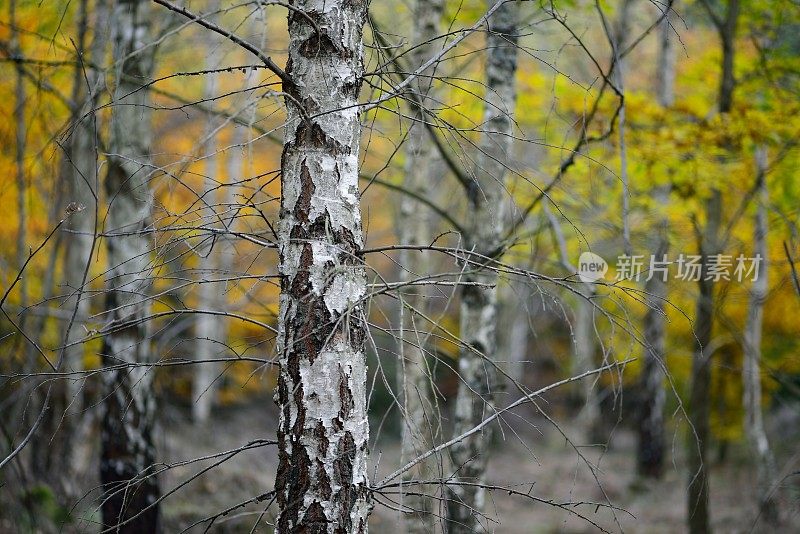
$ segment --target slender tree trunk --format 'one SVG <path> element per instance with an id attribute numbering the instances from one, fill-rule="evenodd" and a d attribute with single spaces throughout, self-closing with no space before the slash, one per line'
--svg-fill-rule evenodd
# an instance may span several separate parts
<path id="1" fill-rule="evenodd" d="M 210 362 L 220 351 L 222 339 L 221 317 L 202 313 L 197 315 L 195 326 L 195 333 L 197 346 L 196 357 L 199 363 L 194 366 L 192 394 L 193 394 L 192 415 L 194 421 L 200 423 L 207 421 L 214 403 L 216 391 L 215 383 L 218 373 L 218 365 Z M 202 282 L 199 287 L 198 306 L 200 310 L 218 310 L 222 301 L 220 284 L 207 280 L 220 275 L 220 264 L 221 244 L 215 236 L 208 236 L 199 259 Z M 210 117 L 207 120 L 205 151 L 204 190 L 203 199 L 209 205 L 204 223 L 210 227 L 218 227 L 217 206 L 217 191 L 220 183 L 218 169 L 216 134 L 217 121 Z M 205 76 L 206 87 L 203 94 L 206 99 L 213 99 L 217 91 L 217 73 L 210 73 Z M 218 45 L 212 42 L 207 51 L 207 60 L 206 69 L 211 70 L 218 66 L 214 52 Z"/>
<path id="2" fill-rule="evenodd" d="M 370 504 L 367 467 L 368 434 L 365 343 L 366 326 L 361 299 L 366 295 L 366 279 L 362 258 L 363 241 L 358 183 L 360 126 L 357 108 L 363 73 L 362 33 L 367 13 L 367 3 L 336 0 L 323 3 L 298 0 L 289 14 L 289 44 L 286 70 L 293 83 L 285 83 L 287 118 L 282 162 L 279 243 L 281 286 L 278 344 L 280 369 L 277 392 L 280 414 L 278 433 L 279 457 L 276 488 L 279 511 L 276 533 L 315 532 L 366 533 Z"/>
<path id="3" fill-rule="evenodd" d="M 594 313 L 594 306 L 590 299 L 594 296 L 596 290 L 593 284 L 583 284 L 578 289 L 580 293 L 575 302 L 575 314 L 573 328 L 574 341 L 573 346 L 572 376 L 576 376 L 590 371 L 599 367 L 595 357 L 597 335 L 595 330 Z M 602 431 L 603 427 L 598 384 L 595 377 L 588 377 L 575 384 L 579 405 L 578 427 L 582 430 L 588 443 L 596 444 L 605 441 Z"/>
<path id="4" fill-rule="evenodd" d="M 761 258 L 759 272 L 752 284 L 744 335 L 743 404 L 745 413 L 744 428 L 756 467 L 758 488 L 757 495 L 760 516 L 759 520 L 772 529 L 778 527 L 780 518 L 777 501 L 771 493 L 771 487 L 776 479 L 776 467 L 764 426 L 761 401 L 762 397 L 760 368 L 761 364 L 761 347 L 764 304 L 768 293 L 768 254 L 767 239 L 768 225 L 766 209 L 769 199 L 766 184 L 766 149 L 760 146 L 756 151 L 759 197 L 759 203 L 755 219 L 754 244 L 754 254 Z"/>
<path id="5" fill-rule="evenodd" d="M 151 173 L 149 165 L 151 129 L 148 92 L 141 88 L 150 81 L 153 65 L 151 44 L 148 0 L 119 0 L 111 19 L 117 82 L 112 110 L 106 191 L 110 203 L 108 213 L 108 232 L 124 234 L 105 237 L 109 264 L 106 305 L 111 314 L 110 332 L 103 338 L 102 356 L 105 366 L 151 362 L 149 331 L 145 318 L 150 308 L 148 297 L 151 286 L 151 255 L 153 243 L 149 233 L 143 232 L 151 226 L 152 194 L 149 184 Z M 103 524 L 107 527 L 119 525 L 115 532 L 159 532 L 158 481 L 149 471 L 155 460 L 153 437 L 155 400 L 152 389 L 152 370 L 142 365 L 104 370 L 104 409 L 101 432 L 101 481 L 105 490 L 102 507 Z"/>
<path id="6" fill-rule="evenodd" d="M 432 395 L 430 368 L 426 356 L 426 346 L 429 333 L 424 320 L 417 320 L 419 312 L 426 313 L 428 296 L 423 285 L 405 287 L 400 293 L 400 333 L 398 379 L 400 385 L 401 417 L 401 465 L 427 451 L 432 445 L 437 426 Z M 422 197 L 429 197 L 435 176 L 434 164 L 436 159 L 434 148 L 422 121 L 430 121 L 424 110 L 432 94 L 432 72 L 426 71 L 415 85 L 417 105 L 412 105 L 412 120 L 406 144 L 406 156 L 404 172 L 404 187 Z M 443 9 L 442 0 L 416 0 L 414 16 L 414 42 L 423 43 L 414 50 L 412 63 L 415 68 L 429 58 L 434 51 Z M 399 240 L 403 245 L 422 246 L 429 244 L 433 238 L 431 216 L 426 212 L 420 212 L 418 203 L 408 196 L 403 196 L 400 207 Z M 402 495 L 403 508 L 410 511 L 406 516 L 405 524 L 407 532 L 425 534 L 433 531 L 435 520 L 432 500 L 424 495 L 430 491 L 430 486 L 415 484 L 408 487 L 409 495 Z M 400 255 L 400 281 L 407 282 L 429 273 L 428 254 L 419 251 L 403 250 Z M 404 483 L 432 478 L 431 461 L 424 461 L 402 475 Z"/>
<path id="7" fill-rule="evenodd" d="M 531 327 L 531 318 L 534 312 L 532 308 L 532 291 L 526 283 L 518 286 L 508 284 L 501 287 L 500 292 L 500 322 L 501 332 L 498 338 L 498 352 L 506 362 L 507 384 L 506 388 L 510 391 L 514 391 L 516 387 L 515 383 L 520 383 L 524 380 L 526 368 L 530 367 L 530 359 L 527 351 Z"/>
<path id="8" fill-rule="evenodd" d="M 16 267 L 20 269 L 28 257 L 27 234 L 27 183 L 25 177 L 25 159 L 27 131 L 25 117 L 25 108 L 27 99 L 24 78 L 23 64 L 19 61 L 16 66 L 14 101 L 15 147 L 15 169 L 16 173 L 18 224 L 16 250 Z M 22 54 L 16 17 L 16 0 L 10 0 L 9 5 L 9 15 L 11 35 L 10 42 L 11 53 L 16 58 L 20 58 Z M 27 276 L 23 276 L 20 280 L 18 286 L 20 290 L 20 307 L 22 311 L 19 323 L 23 329 L 27 315 L 25 311 L 28 301 L 28 291 Z"/>
<path id="9" fill-rule="evenodd" d="M 665 305 L 667 293 L 667 284 L 660 274 L 654 274 L 645 286 L 647 310 L 644 319 L 644 342 L 643 367 L 641 372 L 639 388 L 641 397 L 639 404 L 637 461 L 638 474 L 645 477 L 660 478 L 663 471 L 665 441 L 664 430 L 664 414 L 665 394 L 663 380 L 666 328 Z M 657 260 L 661 261 L 667 253 L 669 245 L 667 233 L 667 222 L 665 217 L 659 224 L 657 242 L 653 253 Z M 653 194 L 657 201 L 666 202 L 670 193 L 667 188 L 658 188 Z"/>
<path id="10" fill-rule="evenodd" d="M 663 107 L 669 108 L 674 104 L 677 48 L 676 43 L 678 37 L 674 25 L 677 18 L 674 11 L 678 6 L 678 0 L 673 0 L 669 9 L 659 25 L 658 33 L 659 43 L 657 61 L 656 84 L 656 94 L 659 104 Z"/>
<path id="11" fill-rule="evenodd" d="M 715 188 L 706 202 L 706 219 L 701 238 L 700 249 L 703 265 L 699 287 L 694 328 L 696 339 L 692 370 L 688 416 L 691 426 L 687 448 L 689 475 L 689 482 L 687 495 L 688 525 L 691 534 L 703 534 L 711 532 L 708 504 L 709 480 L 707 453 L 710 436 L 709 417 L 709 393 L 712 355 L 707 352 L 711 339 L 714 315 L 714 281 L 706 279 L 706 269 L 710 256 L 719 253 L 718 242 L 722 211 L 722 192 Z M 719 113 L 729 113 L 732 107 L 733 91 L 735 87 L 734 62 L 736 26 L 739 12 L 739 0 L 731 0 L 728 5 L 725 19 L 720 22 L 718 28 L 722 44 L 722 69 L 719 92 L 718 109 Z"/>
<path id="12" fill-rule="evenodd" d="M 706 218 L 705 229 L 700 248 L 704 266 L 702 270 L 693 328 L 696 339 L 693 361 L 688 412 L 691 427 L 688 446 L 689 485 L 688 492 L 689 530 L 694 534 L 710 532 L 708 504 L 708 495 L 709 487 L 707 454 L 710 435 L 709 418 L 709 390 L 711 382 L 711 359 L 713 355 L 707 351 L 711 341 L 714 313 L 714 282 L 706 279 L 706 266 L 709 257 L 717 253 L 717 239 L 721 216 L 721 193 L 716 189 L 706 203 Z"/>
<path id="13" fill-rule="evenodd" d="M 68 201 L 84 209 L 71 217 L 68 223 L 69 232 L 63 260 L 63 283 L 68 296 L 63 305 L 66 310 L 74 310 L 77 306 L 77 323 L 61 336 L 66 342 L 64 353 L 65 366 L 72 371 L 83 370 L 84 346 L 78 342 L 84 335 L 84 329 L 78 325 L 89 316 L 90 300 L 85 293 L 84 285 L 92 254 L 97 212 L 97 200 L 100 195 L 96 147 L 99 117 L 92 112 L 98 103 L 103 77 L 101 69 L 85 67 L 86 58 L 82 58 L 74 73 L 73 101 L 76 105 L 74 114 L 75 124 L 69 146 L 69 162 L 65 165 L 68 184 Z M 77 419 L 83 408 L 82 395 L 82 381 L 67 380 L 65 405 L 77 420 L 60 422 L 64 436 L 64 454 L 72 455 L 72 444 L 81 422 Z M 95 7 L 93 24 L 96 29 L 89 53 L 89 61 L 101 65 L 106 50 L 108 14 L 106 2 L 100 0 Z M 83 53 L 86 30 L 84 25 L 79 31 L 80 39 L 79 50 Z M 81 0 L 82 11 L 88 8 L 86 0 Z M 85 25 L 87 19 L 82 17 Z"/>
<path id="14" fill-rule="evenodd" d="M 497 298 L 497 271 L 480 266 L 501 254 L 505 215 L 504 211 L 506 162 L 512 149 L 513 114 L 516 102 L 517 30 L 518 6 L 517 2 L 508 2 L 498 8 L 489 22 L 486 65 L 487 85 L 484 114 L 484 128 L 473 182 L 468 193 L 469 208 L 472 224 L 468 235 L 464 236 L 468 255 L 474 262 L 465 266 L 465 281 L 487 285 L 465 285 L 461 290 L 460 335 L 464 344 L 459 357 L 460 382 L 455 406 L 454 435 L 459 435 L 477 425 L 490 413 L 497 381 L 493 362 L 483 360 L 496 358 Z M 454 533 L 475 531 L 484 502 L 484 491 L 477 485 L 484 481 L 492 430 L 488 427 L 483 431 L 457 443 L 451 449 L 453 468 L 457 476 L 449 490 L 447 529 Z"/>
<path id="15" fill-rule="evenodd" d="M 667 284 L 659 274 L 654 274 L 645 286 L 647 311 L 644 318 L 644 341 L 643 367 L 639 387 L 641 398 L 639 405 L 641 410 L 638 417 L 637 469 L 640 476 L 658 478 L 662 476 L 665 450 L 664 415 L 665 394 L 663 380 L 666 329 L 665 302 L 667 295 Z M 668 109 L 674 102 L 675 59 L 676 51 L 675 42 L 676 38 L 675 31 L 671 25 L 675 17 L 669 10 L 659 27 L 659 46 L 656 79 L 656 95 L 660 105 Z M 668 221 L 665 216 L 659 221 L 654 245 L 651 250 L 659 262 L 669 250 Z M 651 193 L 656 206 L 662 206 L 669 202 L 669 186 L 655 187 Z M 676 7 L 673 1 L 671 10 Z"/>

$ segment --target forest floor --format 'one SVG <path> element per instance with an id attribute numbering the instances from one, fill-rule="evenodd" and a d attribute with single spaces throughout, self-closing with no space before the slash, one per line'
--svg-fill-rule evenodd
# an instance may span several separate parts
<path id="1" fill-rule="evenodd" d="M 527 493 L 533 481 L 533 496 L 558 502 L 611 503 L 618 508 L 615 513 L 596 504 L 587 504 L 571 508 L 607 530 L 643 533 L 673 533 L 685 531 L 685 495 L 686 473 L 681 461 L 682 438 L 677 435 L 668 435 L 669 464 L 661 482 L 643 482 L 635 477 L 635 439 L 631 430 L 619 428 L 614 431 L 608 448 L 579 447 L 585 459 L 598 465 L 596 481 L 585 462 L 551 424 L 536 422 L 508 430 L 493 449 L 489 470 L 489 481 Z M 273 445 L 237 453 L 224 464 L 196 477 L 165 503 L 164 514 L 168 532 L 180 532 L 199 519 L 221 512 L 241 502 L 272 490 L 278 455 Z M 170 462 L 236 449 L 252 440 L 274 438 L 276 411 L 271 399 L 260 403 L 221 409 L 206 426 L 191 425 L 180 413 L 161 414 L 169 431 L 160 446 Z M 489 531 L 500 533 L 567 533 L 600 532 L 598 528 L 560 508 L 499 491 L 487 498 Z M 712 464 L 711 493 L 712 522 L 717 532 L 750 532 L 755 475 L 742 459 L 739 448 L 731 445 L 725 462 Z M 209 532 L 249 532 L 269 500 L 234 509 L 214 522 Z M 396 439 L 386 435 L 372 448 L 371 459 L 379 478 L 397 468 L 400 447 Z M 401 532 L 399 512 L 376 504 L 370 523 L 372 532 Z M 208 460 L 173 468 L 161 481 L 165 492 L 181 484 L 212 463 Z M 796 514 L 788 531 L 800 532 L 800 521 Z M 190 528 L 189 532 L 204 532 L 206 523 Z M 569 435 L 574 435 L 576 430 L 568 424 L 561 427 Z M 784 463 L 786 470 L 796 471 L 799 466 Z M 262 527 L 254 532 L 268 531 Z"/>

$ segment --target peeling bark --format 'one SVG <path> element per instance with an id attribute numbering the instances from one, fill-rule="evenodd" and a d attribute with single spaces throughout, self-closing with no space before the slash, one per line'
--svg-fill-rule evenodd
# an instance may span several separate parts
<path id="1" fill-rule="evenodd" d="M 148 325 L 143 319 L 149 312 L 150 272 L 152 243 L 145 230 L 151 225 L 152 193 L 149 186 L 150 170 L 148 165 L 151 133 L 148 92 L 140 88 L 150 80 L 153 67 L 152 48 L 142 48 L 151 45 L 149 7 L 147 0 L 119 0 L 111 18 L 117 84 L 115 89 L 109 142 L 108 169 L 105 186 L 109 202 L 108 231 L 126 234 L 106 238 L 109 267 L 107 282 L 106 309 L 110 311 L 112 331 L 103 338 L 102 358 L 105 365 L 117 365 L 123 362 L 139 363 L 151 361 Z M 101 457 L 100 474 L 105 492 L 102 505 L 103 524 L 107 527 L 118 526 L 115 532 L 160 532 L 160 510 L 155 503 L 159 496 L 158 480 L 148 472 L 155 460 L 153 433 L 155 407 L 152 386 L 152 372 L 145 366 L 103 371 L 104 405 L 101 432 Z"/>
<path id="2" fill-rule="evenodd" d="M 489 22 L 486 65 L 487 85 L 484 114 L 484 133 L 481 138 L 479 154 L 473 180 L 467 194 L 472 223 L 468 235 L 464 236 L 467 250 L 476 262 L 483 263 L 499 254 L 505 223 L 506 163 L 512 147 L 513 117 L 516 102 L 517 32 L 518 6 L 517 2 L 507 2 L 497 9 Z M 465 281 L 478 283 L 461 288 L 460 336 L 464 344 L 459 357 L 459 373 L 461 381 L 457 395 L 454 419 L 454 435 L 459 435 L 479 424 L 490 412 L 497 383 L 493 362 L 484 361 L 482 355 L 496 359 L 497 297 L 497 275 L 495 271 L 471 264 L 466 266 Z M 473 532 L 477 528 L 479 515 L 484 503 L 484 489 L 472 484 L 483 482 L 491 439 L 491 426 L 457 443 L 450 449 L 456 478 L 448 490 L 447 528 L 449 532 Z M 489 0 L 493 4 L 503 0 Z M 458 485 L 463 481 L 470 485 Z"/>
<path id="3" fill-rule="evenodd" d="M 424 321 L 416 321 L 417 313 L 426 313 L 428 296 L 424 287 L 416 285 L 401 290 L 400 329 L 398 379 L 401 407 L 401 465 L 431 449 L 437 426 L 432 396 L 430 370 L 426 356 L 426 346 L 428 335 Z M 406 156 L 404 172 L 404 188 L 423 198 L 429 197 L 436 174 L 434 166 L 436 159 L 434 147 L 422 121 L 431 120 L 422 109 L 432 95 L 432 69 L 418 78 L 415 89 L 420 106 L 412 105 L 412 120 L 406 143 Z M 443 0 L 416 0 L 414 16 L 414 42 L 421 43 L 412 54 L 414 67 L 423 63 L 435 52 L 434 39 L 438 35 L 443 7 Z M 434 237 L 430 215 L 419 211 L 419 204 L 412 197 L 403 195 L 400 207 L 399 240 L 402 245 L 427 246 Z M 429 486 L 414 485 L 409 487 L 410 495 L 402 494 L 402 507 L 409 511 L 404 519 L 407 532 L 425 534 L 433 531 L 435 520 L 432 500 L 423 495 L 431 491 Z M 424 252 L 403 249 L 400 254 L 400 280 L 406 282 L 429 273 L 428 255 Z M 403 474 L 403 482 L 431 479 L 432 458 L 417 465 Z"/>
<path id="4" fill-rule="evenodd" d="M 367 473 L 368 434 L 365 344 L 366 325 L 361 301 L 366 292 L 358 181 L 360 128 L 357 105 L 363 74 L 362 34 L 368 4 L 349 0 L 297 0 L 288 14 L 289 42 L 286 71 L 293 82 L 285 83 L 287 118 L 282 163 L 279 240 L 281 287 L 278 344 L 280 368 L 277 392 L 280 415 L 278 432 L 279 463 L 275 486 L 279 511 L 275 529 L 277 533 L 302 532 L 351 533 L 367 531 L 367 519 L 371 509 Z"/>

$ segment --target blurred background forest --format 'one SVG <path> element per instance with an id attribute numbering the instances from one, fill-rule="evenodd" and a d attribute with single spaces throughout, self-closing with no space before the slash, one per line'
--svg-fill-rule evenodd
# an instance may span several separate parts
<path id="1" fill-rule="evenodd" d="M 631 0 L 514 2 L 514 31 L 485 31 L 485 0 L 371 2 L 364 37 L 363 107 L 359 178 L 366 272 L 367 393 L 370 433 L 369 477 L 376 485 L 426 447 L 402 442 L 410 426 L 424 426 L 425 443 L 435 448 L 461 432 L 456 412 L 465 388 L 464 340 L 477 333 L 466 319 L 465 287 L 493 286 L 492 341 L 485 349 L 498 369 L 476 371 L 492 392 L 472 391 L 506 410 L 490 424 L 483 510 L 471 529 L 480 532 L 798 532 L 800 413 L 800 177 L 800 4 L 795 0 Z M 272 532 L 278 412 L 276 401 L 280 281 L 278 248 L 286 89 L 265 64 L 229 37 L 191 20 L 197 13 L 284 65 L 287 59 L 287 16 L 299 3 L 180 0 L 147 5 L 149 38 L 135 53 L 153 68 L 128 81 L 115 20 L 121 0 L 0 1 L 0 207 L 0 294 L 0 532 L 98 532 L 103 495 L 99 463 L 109 372 L 116 365 L 137 369 L 155 414 L 152 438 L 164 532 Z M 150 355 L 146 361 L 107 359 L 108 336 L 121 326 L 108 290 L 137 293 L 142 279 L 147 282 L 144 344 Z M 445 496 L 458 462 L 442 447 L 426 467 L 433 522 L 407 530 L 448 531 Z M 132 228 L 113 217 L 119 199 L 109 176 L 133 163 L 137 168 L 118 183 L 136 179 L 153 199 L 147 222 Z M 497 233 L 485 233 L 481 206 L 468 182 L 481 161 L 505 174 L 495 192 Z M 369 526 L 380 533 L 407 523 L 404 499 L 423 499 L 388 485 L 376 496 Z M 414 414 L 404 391 L 404 346 L 420 349 L 426 393 Z M 505 47 L 515 53 L 511 78 L 487 81 L 490 51 Z M 468 274 L 464 250 L 486 251 L 490 240 L 497 250 L 489 274 Z M 439 51 L 416 93 L 393 95 L 392 87 Z M 494 114 L 509 118 L 501 157 L 485 148 Z M 603 278 L 578 278 L 587 251 L 607 261 Z M 119 250 L 132 246 L 135 233 L 147 252 L 119 262 Z M 114 286 L 128 260 L 139 266 L 134 282 Z M 496 98 L 504 81 L 512 86 L 510 104 L 502 110 Z M 664 283 L 650 258 L 671 262 Z M 696 511 L 706 486 L 708 510 Z M 689 256 L 704 266 L 693 276 Z M 127 132 L 133 148 L 119 147 Z M 706 526 L 691 521 L 707 513 Z"/>

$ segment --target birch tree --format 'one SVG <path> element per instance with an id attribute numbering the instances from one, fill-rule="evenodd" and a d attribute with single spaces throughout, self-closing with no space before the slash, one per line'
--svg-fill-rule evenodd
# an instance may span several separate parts
<path id="1" fill-rule="evenodd" d="M 193 398 L 192 415 L 195 422 L 205 422 L 209 418 L 216 394 L 215 382 L 218 372 L 218 365 L 208 361 L 213 359 L 218 351 L 219 344 L 223 338 L 223 322 L 219 317 L 206 313 L 198 313 L 195 325 L 198 364 L 194 368 L 192 391 Z M 217 241 L 216 235 L 212 234 L 206 238 L 200 253 L 201 271 L 202 281 L 199 288 L 198 305 L 201 310 L 218 310 L 222 302 L 220 285 L 208 279 L 219 275 L 221 266 L 221 246 Z M 218 165 L 216 135 L 218 122 L 212 116 L 207 119 L 204 167 L 204 179 L 203 201 L 207 207 L 207 219 L 204 223 L 212 226 L 218 223 L 217 217 Z M 217 88 L 217 73 L 211 72 L 205 76 L 204 98 L 210 100 L 216 96 Z M 207 70 L 211 71 L 218 66 L 215 56 L 215 51 L 220 46 L 215 43 L 210 45 L 207 51 Z"/>
<path id="2" fill-rule="evenodd" d="M 468 208 L 471 214 L 471 223 L 464 238 L 467 260 L 464 277 L 466 284 L 460 289 L 460 334 L 463 345 L 459 355 L 458 369 L 460 380 L 454 415 L 454 435 L 459 435 L 476 426 L 491 413 L 496 383 L 496 370 L 491 359 L 496 357 L 497 299 L 497 272 L 489 267 L 494 258 L 500 255 L 505 226 L 506 169 L 512 146 L 513 117 L 516 100 L 517 32 L 518 2 L 504 2 L 488 21 L 485 97 L 483 131 L 472 181 L 467 191 Z M 447 527 L 450 532 L 473 532 L 477 527 L 479 515 L 484 503 L 484 491 L 480 486 L 485 476 L 491 432 L 489 426 L 482 431 L 458 442 L 450 449 L 455 481 L 449 487 Z M 491 6 L 504 0 L 491 0 Z"/>
<path id="3" fill-rule="evenodd" d="M 361 304 L 367 289 L 362 257 L 363 241 L 358 183 L 360 126 L 358 118 L 358 97 L 364 71 L 362 33 L 367 13 L 366 2 L 298 0 L 288 14 L 288 57 L 283 85 L 288 116 L 281 162 L 281 203 L 279 229 L 279 270 L 281 282 L 278 343 L 280 366 L 277 395 L 280 412 L 278 434 L 279 462 L 275 485 L 279 510 L 275 532 L 366 532 L 370 505 L 367 474 L 368 434 L 365 346 L 366 325 Z"/>
<path id="4" fill-rule="evenodd" d="M 90 308 L 90 299 L 84 292 L 95 240 L 100 182 L 98 174 L 97 145 L 100 118 L 92 111 L 97 107 L 105 78 L 101 68 L 88 68 L 83 57 L 74 71 L 73 101 L 76 105 L 75 122 L 68 149 L 68 199 L 81 211 L 69 219 L 69 244 L 65 249 L 63 261 L 63 283 L 68 296 L 63 305 L 68 309 L 77 309 L 76 317 L 81 321 L 88 319 Z M 91 45 L 88 50 L 88 60 L 97 64 L 102 64 L 107 48 L 108 7 L 104 1 L 98 1 L 95 7 L 93 23 L 96 28 Z M 83 329 L 74 325 L 62 336 L 65 341 L 64 356 L 67 368 L 76 371 L 82 370 L 85 347 L 80 341 L 84 334 Z M 83 405 L 81 397 L 81 382 L 70 380 L 66 389 L 66 402 L 74 414 L 79 413 Z M 78 422 L 68 423 L 64 427 L 66 433 L 72 433 L 72 429 Z M 69 437 L 64 452 L 70 454 Z M 79 35 L 85 36 L 85 29 Z"/>
<path id="5" fill-rule="evenodd" d="M 158 478 L 148 471 L 156 461 L 153 434 L 155 404 L 152 388 L 152 371 L 145 364 L 151 362 L 148 324 L 152 238 L 149 232 L 153 199 L 149 183 L 151 172 L 149 161 L 151 130 L 148 92 L 141 88 L 150 81 L 153 65 L 153 49 L 149 4 L 148 0 L 119 0 L 111 18 L 116 76 L 109 142 L 108 166 L 105 187 L 109 204 L 106 243 L 109 266 L 107 276 L 106 305 L 111 317 L 101 352 L 104 364 L 111 367 L 103 372 L 103 403 L 100 476 L 105 492 L 102 502 L 102 524 L 119 532 L 156 532 L 160 530 Z"/>
<path id="6" fill-rule="evenodd" d="M 637 423 L 638 431 L 637 468 L 639 476 L 659 478 L 663 472 L 664 454 L 664 409 L 665 397 L 663 369 L 664 365 L 666 325 L 665 305 L 667 296 L 667 282 L 660 273 L 650 273 L 645 286 L 645 301 L 647 308 L 644 318 L 644 339 L 643 368 L 638 382 L 641 399 Z M 658 27 L 658 51 L 656 77 L 656 97 L 661 107 L 670 108 L 674 103 L 675 64 L 677 35 L 674 27 L 676 3 L 672 2 Z M 668 219 L 664 213 L 658 219 L 651 247 L 652 256 L 658 261 L 664 261 L 669 248 Z M 655 186 L 651 191 L 654 206 L 660 210 L 669 203 L 670 185 Z"/>
<path id="7" fill-rule="evenodd" d="M 428 296 L 423 285 L 410 285 L 408 289 L 400 292 L 400 333 L 398 377 L 401 406 L 401 464 L 424 453 L 432 446 L 436 423 L 431 386 L 432 378 L 426 355 L 428 335 L 425 320 L 420 318 L 426 313 Z M 435 175 L 436 154 L 423 121 L 431 121 L 425 111 L 430 102 L 435 102 L 432 84 L 435 73 L 431 70 L 417 79 L 412 105 L 412 118 L 406 143 L 406 158 L 404 168 L 404 187 L 418 197 L 428 198 L 431 194 Z M 434 53 L 443 7 L 442 0 L 416 0 L 414 12 L 414 41 L 420 44 L 412 51 L 412 65 L 421 65 Z M 426 246 L 433 240 L 431 214 L 427 212 L 419 213 L 419 205 L 414 198 L 406 195 L 401 199 L 398 235 L 400 243 L 414 247 Z M 402 503 L 410 512 L 406 515 L 406 529 L 412 533 L 427 533 L 433 530 L 434 520 L 432 500 L 425 496 L 427 489 L 421 486 L 411 486 Z M 403 249 L 400 254 L 400 282 L 407 283 L 430 272 L 429 255 L 418 250 Z M 418 464 L 403 475 L 403 483 L 431 479 L 431 461 Z"/>
<path id="8" fill-rule="evenodd" d="M 780 521 L 778 505 L 772 487 L 776 480 L 776 466 L 764 425 L 762 410 L 761 365 L 761 349 L 764 306 L 768 291 L 768 256 L 767 237 L 768 231 L 767 208 L 769 197 L 766 181 L 767 163 L 767 153 L 765 147 L 757 147 L 756 152 L 758 206 L 754 220 L 754 238 L 753 245 L 755 261 L 759 262 L 759 272 L 752 283 L 744 333 L 743 397 L 744 415 L 744 429 L 756 468 L 757 480 L 757 501 L 760 519 L 771 528 L 776 528 Z"/>

